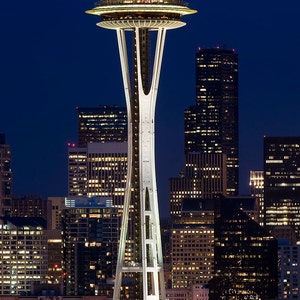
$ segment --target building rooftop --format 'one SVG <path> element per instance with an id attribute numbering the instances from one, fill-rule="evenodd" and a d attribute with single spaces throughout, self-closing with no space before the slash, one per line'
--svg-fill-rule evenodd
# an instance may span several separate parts
<path id="1" fill-rule="evenodd" d="M 41 227 L 44 229 L 48 228 L 47 227 L 47 223 L 45 219 L 40 217 L 0 217 L 0 223 L 3 225 L 9 225 L 11 224 L 18 228 L 30 227 L 32 228 Z"/>

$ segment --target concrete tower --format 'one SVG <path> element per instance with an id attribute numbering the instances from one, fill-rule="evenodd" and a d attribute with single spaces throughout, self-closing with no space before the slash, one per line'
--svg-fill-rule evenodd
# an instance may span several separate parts
<path id="1" fill-rule="evenodd" d="M 154 125 L 155 107 L 166 31 L 184 26 L 185 24 L 181 19 L 183 15 L 197 13 L 190 9 L 179 0 L 101 0 L 98 5 L 87 13 L 100 16 L 101 20 L 97 25 L 104 28 L 116 30 L 122 71 L 128 118 L 128 168 L 126 189 L 124 203 L 124 210 L 119 247 L 114 294 L 114 300 L 120 299 L 120 293 L 122 281 L 122 275 L 126 273 L 136 279 L 137 293 L 129 298 L 148 300 L 165 299 L 165 295 L 161 241 L 155 169 L 154 141 Z M 129 219 L 129 208 L 131 204 L 136 211 L 134 215 L 134 241 L 133 249 L 128 250 L 131 255 L 131 260 L 127 261 L 126 244 Z M 133 76 L 130 76 L 127 52 L 127 44 L 125 31 L 131 32 L 133 36 Z M 156 33 L 156 43 L 153 64 L 151 62 L 149 46 L 150 38 L 150 32 Z"/>

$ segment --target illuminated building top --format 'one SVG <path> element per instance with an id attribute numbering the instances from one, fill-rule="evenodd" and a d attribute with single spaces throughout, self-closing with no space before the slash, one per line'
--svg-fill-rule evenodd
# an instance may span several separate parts
<path id="1" fill-rule="evenodd" d="M 97 25 L 104 28 L 111 29 L 123 28 L 127 29 L 139 27 L 140 28 L 152 28 L 150 29 L 165 28 L 172 29 L 181 27 L 186 24 L 180 20 L 183 15 L 193 14 L 197 12 L 184 5 L 181 0 L 123 0 L 101 0 L 94 9 L 87 11 L 87 13 L 100 16 L 102 20 Z"/>

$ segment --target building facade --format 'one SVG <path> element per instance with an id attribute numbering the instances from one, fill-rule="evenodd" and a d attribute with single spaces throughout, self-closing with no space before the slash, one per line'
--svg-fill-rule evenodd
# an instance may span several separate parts
<path id="1" fill-rule="evenodd" d="M 178 178 L 169 178 L 170 192 L 170 213 L 172 217 L 181 215 L 182 209 L 182 201 L 186 198 L 193 198 L 197 199 L 201 198 L 206 199 L 212 199 L 215 194 L 226 194 L 226 156 L 223 154 L 208 154 L 192 153 L 193 152 L 185 154 L 185 168 Z"/>
<path id="2" fill-rule="evenodd" d="M 300 266 L 299 262 L 300 258 L 300 245 L 293 245 L 285 241 L 279 241 L 278 246 L 278 287 L 279 285 L 278 294 L 278 299 L 300 299 Z"/>
<path id="3" fill-rule="evenodd" d="M 22 195 L 24 196 L 14 197 L 12 200 L 12 205 L 11 216 L 16 217 L 40 217 L 45 219 L 46 221 L 50 208 L 50 202 L 37 195 Z"/>
<path id="4" fill-rule="evenodd" d="M 250 194 L 251 196 L 256 198 L 257 200 L 259 212 L 258 219 L 260 225 L 263 226 L 264 224 L 264 176 L 264 172 L 262 171 L 250 171 L 250 180 L 249 184 L 250 188 Z"/>
<path id="5" fill-rule="evenodd" d="M 61 225 L 61 213 L 62 211 L 65 207 L 65 197 L 48 197 L 48 201 L 50 202 L 50 206 L 49 213 L 50 211 L 52 212 L 48 214 L 48 219 L 50 219 L 50 215 L 51 216 L 51 220 L 49 220 L 48 224 L 50 223 L 52 225 L 48 228 L 54 230 L 60 230 L 62 226 Z"/>
<path id="6" fill-rule="evenodd" d="M 110 143 L 89 143 L 86 148 L 69 147 L 69 170 L 68 178 L 69 188 L 68 196 L 108 197 L 112 199 L 114 205 L 123 205 L 127 174 L 127 143 L 119 143 L 114 142 Z"/>
<path id="7" fill-rule="evenodd" d="M 299 213 L 300 209 L 300 137 L 264 137 L 264 193 L 265 215 L 265 225 L 272 230 L 277 227 L 287 226 L 291 228 L 296 232 L 298 242 L 300 239 L 300 217 Z"/>
<path id="8" fill-rule="evenodd" d="M 185 225 L 181 224 L 173 224 L 171 239 L 172 247 L 172 289 L 183 289 L 190 288 L 191 285 L 196 284 L 202 284 L 207 283 L 212 278 L 213 270 L 214 253 L 213 249 L 214 239 L 214 230 L 212 225 L 188 224 Z"/>
<path id="9" fill-rule="evenodd" d="M 47 260 L 47 240 L 46 223 L 44 219 L 40 218 L 10 217 L 0 217 L 0 295 L 30 295 L 32 286 L 34 283 L 38 283 L 42 284 L 47 282 L 47 275 L 48 269 Z"/>
<path id="10" fill-rule="evenodd" d="M 87 183 L 88 179 L 87 162 L 88 151 L 87 147 L 77 147 L 71 143 L 68 147 L 68 196 L 83 196 L 87 195 Z"/>
<path id="11" fill-rule="evenodd" d="M 64 209 L 62 213 L 62 225 L 63 263 L 62 268 L 64 276 L 63 280 L 64 294 L 69 296 L 76 295 L 82 296 L 87 295 L 112 296 L 113 279 L 115 274 L 118 239 L 119 223 L 120 219 L 119 210 L 111 205 L 111 201 L 107 198 L 92 198 L 84 197 L 76 199 L 69 198 L 67 203 L 69 206 Z"/>
<path id="12" fill-rule="evenodd" d="M 238 55 L 232 50 L 219 49 L 218 47 L 209 49 L 200 49 L 196 54 L 196 104 L 185 110 L 184 117 L 185 121 L 184 136 L 185 153 L 191 152 L 210 153 L 222 153 L 226 155 L 227 175 L 227 195 L 238 195 L 239 172 L 238 131 Z"/>
<path id="13" fill-rule="evenodd" d="M 245 211 L 240 208 L 240 202 L 238 198 L 226 198 L 220 197 L 216 202 L 214 214 L 214 234 L 215 238 L 214 243 L 214 274 L 213 278 L 209 283 L 209 300 L 232 299 L 247 299 L 268 300 L 277 299 L 277 291 L 278 287 L 277 278 L 277 241 L 273 236 L 250 217 Z"/>
<path id="14" fill-rule="evenodd" d="M 77 107 L 78 117 L 78 147 L 86 147 L 87 143 L 100 142 L 127 142 L 127 112 L 125 107 L 121 107 L 113 105 L 103 105 L 98 107 L 92 108 L 87 108 Z"/>
<path id="15" fill-rule="evenodd" d="M 6 144 L 6 139 L 4 134 L 0 134 L 0 216 L 10 215 L 9 214 L 11 209 L 12 189 L 12 180 L 11 159 L 11 152 L 10 145 Z"/>

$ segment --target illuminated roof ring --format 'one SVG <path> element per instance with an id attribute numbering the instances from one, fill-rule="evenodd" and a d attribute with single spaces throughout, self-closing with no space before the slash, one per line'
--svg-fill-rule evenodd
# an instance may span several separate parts
<path id="1" fill-rule="evenodd" d="M 141 19 L 143 20 L 118 20 L 104 21 L 97 23 L 97 25 L 103 28 L 110 29 L 115 29 L 119 28 L 124 29 L 145 28 L 152 29 L 154 30 L 160 28 L 172 29 L 179 28 L 187 24 L 181 21 L 173 20 L 147 20 Z"/>

